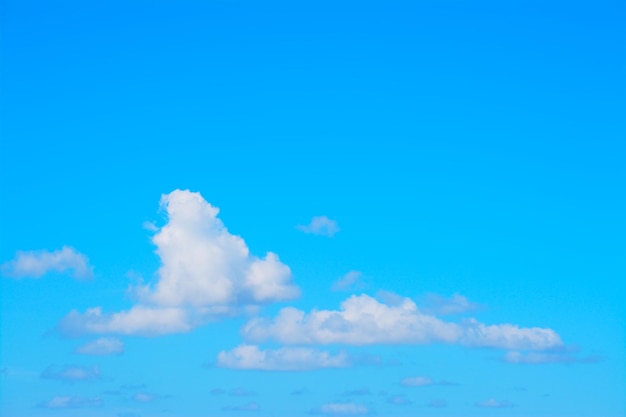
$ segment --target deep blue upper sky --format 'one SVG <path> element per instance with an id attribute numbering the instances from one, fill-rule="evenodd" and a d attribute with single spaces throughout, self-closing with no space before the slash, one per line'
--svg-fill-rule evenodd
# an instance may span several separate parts
<path id="1" fill-rule="evenodd" d="M 12 417 L 66 416 L 302 416 L 307 414 L 405 416 L 413 415 L 622 416 L 625 411 L 624 299 L 626 270 L 626 7 L 622 1 L 382 1 L 378 2 L 106 1 L 3 1 L 1 23 L 0 216 L 1 311 L 0 364 L 0 414 Z M 375 298 L 395 312 L 397 300 L 382 290 L 412 299 L 422 314 L 471 330 L 470 317 L 486 324 L 551 329 L 563 343 L 552 346 L 488 343 L 465 334 L 445 341 L 438 336 L 416 342 L 417 327 L 404 337 L 397 320 L 386 321 L 385 336 L 365 345 L 346 339 L 289 342 L 277 335 L 256 341 L 245 329 L 254 317 L 275 318 L 285 306 L 306 312 L 336 310 L 350 296 Z M 230 234 L 240 236 L 255 257 L 275 252 L 301 293 L 259 301 L 259 294 L 242 287 L 227 307 L 260 306 L 259 310 L 208 319 L 201 307 L 215 307 L 215 301 L 183 299 L 182 292 L 196 278 L 212 281 L 211 265 L 231 262 L 227 281 L 257 258 L 237 258 L 225 248 L 219 257 L 199 248 L 197 260 L 186 256 L 214 238 L 196 232 L 167 244 L 158 238 L 181 225 L 160 201 L 162 194 L 177 202 L 194 194 L 169 194 L 177 189 L 200 193 L 203 200 L 181 202 L 185 213 L 205 201 L 220 209 L 219 217 Z M 104 316 L 137 308 L 155 308 L 159 315 L 172 306 L 196 318 L 188 329 L 156 335 L 110 327 L 63 330 L 72 309 L 89 326 L 88 308 L 101 307 Z M 218 357 L 246 342 L 266 352 L 267 370 L 242 370 Z M 280 361 L 308 350 L 307 367 L 322 368 L 286 372 L 268 359 L 275 350 Z M 370 311 L 361 305 L 357 322 L 324 324 L 340 335 L 366 322 L 371 336 Z M 339 229 L 334 233 L 305 226 L 321 215 Z M 169 278 L 177 283 L 165 302 L 155 287 Z M 76 262 L 87 258 L 94 277 L 82 281 Z M 106 354 L 94 355 L 90 342 L 106 340 Z M 192 231 L 212 222 L 211 217 L 194 218 Z M 133 293 L 142 282 L 152 285 L 148 296 Z M 323 362 L 322 350 L 339 362 Z M 203 293 L 193 286 L 186 298 Z M 443 306 L 459 309 L 446 316 Z M 28 268 L 17 262 L 31 256 Z"/>

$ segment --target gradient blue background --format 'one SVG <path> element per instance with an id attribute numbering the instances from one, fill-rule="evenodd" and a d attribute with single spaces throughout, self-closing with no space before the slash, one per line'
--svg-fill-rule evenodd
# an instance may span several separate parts
<path id="1" fill-rule="evenodd" d="M 8 417 L 66 415 L 212 416 L 245 414 L 221 408 L 255 400 L 262 408 L 252 415 L 298 416 L 325 402 L 340 399 L 345 390 L 367 387 L 375 394 L 360 400 L 382 416 L 417 415 L 624 416 L 626 284 L 626 7 L 622 1 L 270 1 L 109 1 L 105 2 L 4 0 L 2 7 L 2 104 L 0 166 L 0 263 L 12 259 L 17 250 L 55 249 L 68 244 L 89 256 L 97 277 L 86 283 L 55 275 L 37 280 L 1 279 L 1 366 L 15 371 L 1 378 L 0 413 Z M 333 309 L 347 295 L 328 291 L 333 282 L 350 270 L 362 271 L 372 295 L 380 288 L 415 298 L 429 292 L 450 295 L 457 292 L 486 307 L 475 314 L 483 322 L 507 322 L 555 329 L 567 344 L 604 359 L 592 364 L 513 365 L 498 361 L 499 352 L 446 346 L 388 346 L 351 349 L 404 365 L 290 373 L 243 372 L 205 367 L 219 351 L 238 345 L 241 319 L 212 324 L 188 334 L 149 339 L 127 338 L 125 355 L 117 357 L 78 357 L 72 353 L 79 342 L 49 334 L 67 311 L 101 305 L 111 312 L 132 305 L 125 295 L 129 270 L 150 278 L 159 264 L 143 222 L 157 220 L 159 196 L 176 188 L 196 190 L 217 207 L 228 230 L 243 237 L 253 253 L 276 252 L 291 269 L 304 297 L 292 304 L 307 310 L 314 307 Z M 105 380 L 71 385 L 38 377 L 50 364 L 100 365 Z M 58 395 L 102 396 L 106 404 L 99 409 L 54 411 L 35 408 L 39 402 Z M 299 233 L 295 228 L 319 214 L 336 220 L 342 230 L 332 239 Z M 148 404 L 135 404 L 103 392 L 138 383 L 165 397 Z M 399 379 L 424 373 L 461 385 L 417 391 L 398 386 Z M 210 389 L 243 387 L 258 394 L 249 398 L 211 397 Z M 518 406 L 500 410 L 478 409 L 473 403 L 493 397 L 509 400 Z M 406 395 L 414 404 L 399 408 L 377 398 L 379 390 Z M 423 407 L 433 397 L 449 401 L 444 410 Z M 294 397 L 288 393 L 303 387 L 309 394 Z"/>

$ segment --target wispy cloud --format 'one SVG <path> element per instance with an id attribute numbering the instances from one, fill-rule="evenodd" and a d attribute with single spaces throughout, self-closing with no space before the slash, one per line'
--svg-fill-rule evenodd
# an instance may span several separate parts
<path id="1" fill-rule="evenodd" d="M 423 312 L 436 315 L 452 315 L 464 313 L 476 310 L 481 306 L 480 305 L 469 301 L 466 297 L 456 293 L 449 297 L 443 297 L 437 294 L 426 294 L 424 305 L 421 309 Z"/>
<path id="2" fill-rule="evenodd" d="M 509 401 L 500 401 L 492 398 L 485 401 L 483 401 L 475 403 L 476 406 L 482 408 L 507 408 L 514 407 L 513 403 Z"/>
<path id="3" fill-rule="evenodd" d="M 326 368 L 339 368 L 349 366 L 350 364 L 348 357 L 345 353 L 341 353 L 334 355 L 327 352 L 309 348 L 297 347 L 285 347 L 273 350 L 272 349 L 262 350 L 257 345 L 247 345 L 243 344 L 230 351 L 223 351 L 218 354 L 216 366 L 226 368 L 245 370 L 290 371 L 299 371 Z"/>
<path id="4" fill-rule="evenodd" d="M 447 407 L 448 403 L 444 400 L 432 400 L 427 403 L 428 408 L 429 407 L 436 408 L 440 408 Z"/>
<path id="5" fill-rule="evenodd" d="M 310 411 L 313 414 L 338 415 L 366 415 L 370 413 L 370 410 L 366 406 L 359 404 L 351 402 L 340 403 L 335 402 L 324 404 Z"/>
<path id="6" fill-rule="evenodd" d="M 42 408 L 53 409 L 86 408 L 93 407 L 101 407 L 103 404 L 101 398 L 97 397 L 92 398 L 71 396 L 56 396 L 49 400 L 39 403 L 38 407 Z"/>
<path id="7" fill-rule="evenodd" d="M 93 381 L 101 378 L 101 374 L 98 367 L 88 367 L 73 365 L 67 365 L 59 369 L 56 369 L 52 366 L 43 371 L 40 378 L 47 379 L 53 379 L 71 382 L 86 381 Z"/>
<path id="8" fill-rule="evenodd" d="M 344 391 L 342 394 L 344 396 L 368 396 L 372 394 L 370 389 L 366 387 L 362 388 L 351 390 Z"/>
<path id="9" fill-rule="evenodd" d="M 601 356 L 595 355 L 579 356 L 576 352 L 568 351 L 527 352 L 513 351 L 507 353 L 502 357 L 502 361 L 515 364 L 547 364 L 551 363 L 580 364 L 588 364 L 601 362 L 604 358 Z"/>
<path id="10" fill-rule="evenodd" d="M 534 327 L 524 328 L 510 324 L 485 325 L 474 319 L 467 319 L 460 322 L 449 322 L 432 315 L 421 313 L 412 299 L 404 298 L 400 302 L 389 305 L 364 294 L 359 296 L 353 295 L 343 302 L 339 310 L 314 310 L 309 313 L 290 307 L 282 309 L 274 319 L 256 318 L 248 322 L 241 331 L 246 340 L 256 343 L 271 340 L 286 344 L 342 344 L 357 345 L 380 344 L 422 344 L 438 342 L 473 347 L 488 347 L 508 349 L 542 350 L 563 345 L 559 335 L 551 329 Z"/>
<path id="11" fill-rule="evenodd" d="M 412 403 L 412 402 L 402 395 L 392 395 L 388 397 L 387 402 L 394 405 L 408 405 Z"/>
<path id="12" fill-rule="evenodd" d="M 124 353 L 124 343 L 120 340 L 116 338 L 100 338 L 80 346 L 76 348 L 76 353 L 84 355 L 94 355 L 98 356 L 111 355 L 118 355 Z"/>
<path id="13" fill-rule="evenodd" d="M 332 288 L 331 286 L 332 291 L 343 291 L 356 288 L 362 286 L 362 282 L 360 280 L 362 273 L 358 271 L 350 271 L 333 283 Z"/>
<path id="14" fill-rule="evenodd" d="M 401 385 L 409 387 L 420 387 L 433 385 L 435 383 L 432 379 L 425 377 L 421 376 L 418 376 L 414 377 L 409 377 L 405 378 L 401 381 Z"/>
<path id="15" fill-rule="evenodd" d="M 298 225 L 297 229 L 306 233 L 325 236 L 332 237 L 340 230 L 338 226 L 336 221 L 332 220 L 325 216 L 317 216 L 312 218 L 310 223 L 307 225 Z"/>
<path id="16" fill-rule="evenodd" d="M 281 262 L 276 254 L 268 252 L 263 259 L 252 255 L 243 239 L 230 233 L 218 217 L 219 209 L 208 203 L 200 194 L 184 190 L 176 190 L 161 197 L 161 207 L 167 215 L 168 222 L 154 234 L 152 239 L 161 262 L 154 285 L 140 285 L 134 288 L 134 295 L 140 301 L 129 310 L 115 313 L 103 313 L 99 307 L 88 309 L 84 314 L 73 310 L 57 327 L 64 335 L 98 334 L 155 335 L 186 332 L 215 318 L 237 315 L 248 312 L 260 305 L 297 298 L 300 294 L 299 288 L 293 284 L 290 268 Z"/>
<path id="17" fill-rule="evenodd" d="M 165 398 L 165 396 L 146 392 L 137 392 L 131 396 L 131 399 L 136 402 L 143 403 L 149 403 L 154 401 L 158 399 Z"/>
<path id="18" fill-rule="evenodd" d="M 14 259 L 3 264 L 0 268 L 4 276 L 15 278 L 39 278 L 51 272 L 63 273 L 69 272 L 72 277 L 78 279 L 88 279 L 93 277 L 93 267 L 89 265 L 88 258 L 71 247 L 64 246 L 63 248 L 53 251 L 42 250 L 36 251 L 18 251 Z"/>
<path id="19" fill-rule="evenodd" d="M 221 409 L 224 411 L 258 411 L 260 408 L 259 404 L 254 402 L 253 402 L 245 404 L 234 406 L 226 406 Z"/>

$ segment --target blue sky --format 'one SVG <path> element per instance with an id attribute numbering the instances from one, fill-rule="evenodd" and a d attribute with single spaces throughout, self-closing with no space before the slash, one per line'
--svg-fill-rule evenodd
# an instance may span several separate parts
<path id="1" fill-rule="evenodd" d="M 0 165 L 0 273 L 0 414 L 8 417 L 73 416 L 99 417 L 304 416 L 624 416 L 625 393 L 626 164 L 626 33 L 622 1 L 522 1 L 262 2 L 226 1 L 43 2 L 5 0 L 2 10 L 2 97 Z"/>

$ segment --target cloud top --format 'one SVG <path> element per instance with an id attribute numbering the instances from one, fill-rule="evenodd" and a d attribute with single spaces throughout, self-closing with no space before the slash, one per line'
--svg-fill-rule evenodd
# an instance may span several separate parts
<path id="1" fill-rule="evenodd" d="M 72 277 L 76 279 L 89 279 L 93 277 L 93 267 L 89 265 L 88 258 L 71 247 L 64 246 L 61 249 L 53 251 L 42 250 L 36 251 L 18 251 L 14 259 L 3 264 L 1 268 L 3 275 L 14 278 L 39 278 L 51 272 L 63 273 L 69 272 Z"/>

